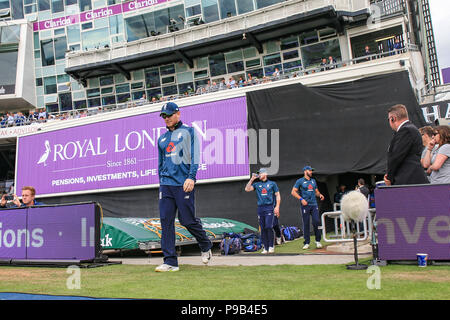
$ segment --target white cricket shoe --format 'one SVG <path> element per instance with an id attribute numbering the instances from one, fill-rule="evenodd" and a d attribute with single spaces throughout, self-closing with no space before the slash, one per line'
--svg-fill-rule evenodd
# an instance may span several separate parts
<path id="1" fill-rule="evenodd" d="M 208 264 L 210 261 L 212 257 L 212 253 L 211 250 L 209 250 L 205 252 L 202 252 L 201 257 L 202 261 L 204 264 Z"/>
<path id="2" fill-rule="evenodd" d="M 274 247 L 269 247 L 268 253 L 274 253 Z"/>
<path id="3" fill-rule="evenodd" d="M 155 268 L 155 272 L 174 272 L 179 271 L 179 267 L 172 266 L 167 264 L 163 264 Z"/>
<path id="4" fill-rule="evenodd" d="M 305 244 L 303 247 L 303 250 L 309 249 L 309 244 Z"/>
<path id="5" fill-rule="evenodd" d="M 276 239 L 276 243 L 277 245 L 281 245 L 282 241 L 281 237 L 277 237 Z"/>
<path id="6" fill-rule="evenodd" d="M 316 242 L 316 248 L 318 249 L 322 248 L 322 244 L 320 242 Z"/>
<path id="7" fill-rule="evenodd" d="M 269 252 L 264 248 L 261 253 L 263 254 L 267 254 Z"/>

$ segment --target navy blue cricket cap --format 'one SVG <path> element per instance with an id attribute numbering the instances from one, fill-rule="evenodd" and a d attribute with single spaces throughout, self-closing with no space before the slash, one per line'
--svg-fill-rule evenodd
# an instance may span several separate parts
<path id="1" fill-rule="evenodd" d="M 315 169 L 310 166 L 305 166 L 303 169 L 303 171 L 309 170 L 314 171 Z"/>
<path id="2" fill-rule="evenodd" d="M 163 105 L 161 109 L 160 116 L 163 114 L 170 115 L 171 115 L 179 111 L 179 109 L 178 105 L 172 102 L 168 102 Z"/>

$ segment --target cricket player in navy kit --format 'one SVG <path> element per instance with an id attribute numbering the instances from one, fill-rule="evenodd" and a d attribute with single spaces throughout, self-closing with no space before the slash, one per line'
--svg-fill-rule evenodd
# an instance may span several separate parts
<path id="1" fill-rule="evenodd" d="M 261 238 L 264 248 L 262 252 L 264 254 L 274 252 L 274 233 L 273 229 L 275 220 L 279 217 L 279 213 L 281 198 L 278 186 L 275 182 L 268 180 L 268 174 L 266 169 L 262 168 L 257 175 L 253 174 L 245 188 L 246 192 L 256 191 L 257 196 L 258 214 L 258 218 L 261 231 Z M 259 178 L 259 182 L 253 182 L 258 178 Z"/>
<path id="2" fill-rule="evenodd" d="M 323 248 L 320 242 L 321 238 L 321 233 L 319 229 L 320 220 L 318 207 L 316 199 L 316 195 L 322 201 L 324 200 L 324 196 L 319 192 L 316 181 L 312 177 L 312 173 L 314 169 L 309 166 L 303 167 L 304 176 L 297 180 L 290 194 L 300 201 L 301 205 L 302 220 L 303 218 L 304 244 L 303 249 L 305 250 L 309 248 L 310 240 L 310 215 L 312 216 L 312 220 L 316 243 L 316 248 Z"/>
<path id="3" fill-rule="evenodd" d="M 179 221 L 196 239 L 202 252 L 202 261 L 205 265 L 210 261 L 212 244 L 202 226 L 200 219 L 195 217 L 195 200 L 194 187 L 199 159 L 199 147 L 194 129 L 180 122 L 180 113 L 179 108 L 174 102 L 169 102 L 163 105 L 160 115 L 164 120 L 168 131 L 158 138 L 158 162 L 160 189 L 159 198 L 160 221 L 162 230 L 161 245 L 164 257 L 164 263 L 156 268 L 156 272 L 179 271 L 175 242 L 175 228 L 174 224 L 177 211 Z"/>

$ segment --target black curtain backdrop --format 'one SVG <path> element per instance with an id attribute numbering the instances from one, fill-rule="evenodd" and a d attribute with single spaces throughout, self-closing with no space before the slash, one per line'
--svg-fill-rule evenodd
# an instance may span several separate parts
<path id="1" fill-rule="evenodd" d="M 352 82 L 316 87 L 308 87 L 298 84 L 250 92 L 247 93 L 248 120 L 248 129 L 279 129 L 280 140 L 279 144 L 280 164 L 277 176 L 298 175 L 305 164 L 311 165 L 319 175 L 326 175 L 346 173 L 384 174 L 386 169 L 386 151 L 393 133 L 387 120 L 387 110 L 392 106 L 400 103 L 406 105 L 411 121 L 418 127 L 425 124 L 418 112 L 418 104 L 410 83 L 407 71 L 392 74 L 366 78 Z M 265 165 L 261 163 L 251 165 L 252 172 Z"/>
<path id="2" fill-rule="evenodd" d="M 420 112 L 409 82 L 407 72 L 353 81 L 355 82 L 309 88 L 299 84 L 251 92 L 247 94 L 248 114 L 248 127 L 256 129 L 280 129 L 280 170 L 278 174 L 269 178 L 278 184 L 282 199 L 280 224 L 302 226 L 298 202 L 290 194 L 296 180 L 302 176 L 301 170 L 306 163 L 315 167 L 320 192 L 327 198 L 319 204 L 320 212 L 331 211 L 332 207 L 326 184 L 320 181 L 326 181 L 326 175 L 348 173 L 384 174 L 387 147 L 393 133 L 387 121 L 387 109 L 394 104 L 401 103 L 407 106 L 413 123 L 420 126 L 424 120 L 416 115 Z M 196 208 L 198 217 L 221 217 L 243 222 L 258 228 L 256 205 L 256 196 L 254 192 L 248 193 L 244 191 L 247 181 L 196 184 Z M 100 203 L 105 217 L 159 217 L 158 203 L 159 189 L 142 189 L 134 190 L 76 195 L 39 199 L 47 204 L 71 203 L 75 202 L 96 201 Z M 251 168 L 254 173 L 260 165 L 251 164 Z"/>

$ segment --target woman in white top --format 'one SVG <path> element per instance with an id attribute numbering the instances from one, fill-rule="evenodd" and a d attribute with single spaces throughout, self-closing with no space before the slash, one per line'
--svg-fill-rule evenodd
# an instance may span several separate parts
<path id="1" fill-rule="evenodd" d="M 427 149 L 424 160 L 424 167 L 428 167 L 427 173 L 431 174 L 430 175 L 430 181 L 432 184 L 443 183 L 450 183 L 450 126 L 437 126 L 434 131 L 434 135 L 432 140 L 428 143 Z M 433 150 L 436 144 L 438 147 Z"/>

